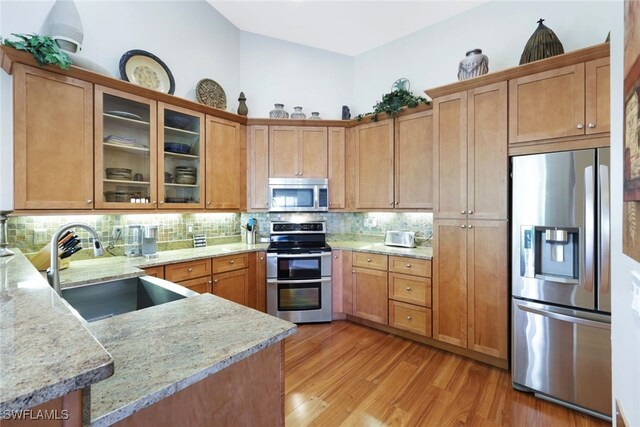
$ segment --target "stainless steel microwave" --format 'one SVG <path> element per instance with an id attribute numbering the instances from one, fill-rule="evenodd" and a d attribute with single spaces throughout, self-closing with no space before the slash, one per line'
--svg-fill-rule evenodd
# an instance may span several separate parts
<path id="1" fill-rule="evenodd" d="M 293 212 L 316 211 L 328 211 L 328 179 L 284 178 L 269 178 L 269 210 L 276 212 Z"/>

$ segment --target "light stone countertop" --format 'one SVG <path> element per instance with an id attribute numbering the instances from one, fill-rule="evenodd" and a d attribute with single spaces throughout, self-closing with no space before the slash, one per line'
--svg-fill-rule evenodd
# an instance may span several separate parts
<path id="1" fill-rule="evenodd" d="M 403 248 L 401 247 L 387 246 L 383 243 L 354 241 L 332 241 L 328 243 L 333 249 L 344 250 L 349 250 L 361 252 L 374 253 L 386 255 L 404 256 L 409 257 L 425 259 L 432 259 L 433 255 L 433 251 L 432 247 Z"/>
<path id="2" fill-rule="evenodd" d="M 136 412 L 265 348 L 282 340 L 296 331 L 294 324 L 236 304 L 210 294 L 202 294 L 198 296 L 90 323 L 88 328 L 113 356 L 116 364 L 115 375 L 91 387 L 92 426 L 103 426 L 110 425 Z"/>

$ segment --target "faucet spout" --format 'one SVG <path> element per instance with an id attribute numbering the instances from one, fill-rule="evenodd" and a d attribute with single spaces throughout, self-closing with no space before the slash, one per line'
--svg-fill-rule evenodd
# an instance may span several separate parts
<path id="1" fill-rule="evenodd" d="M 50 267 L 47 273 L 47 277 L 50 284 L 58 295 L 61 295 L 61 291 L 59 274 L 58 253 L 58 242 L 62 234 L 67 230 L 73 228 L 80 228 L 90 233 L 93 239 L 93 248 L 95 257 L 103 255 L 104 250 L 99 240 L 96 230 L 90 226 L 84 223 L 69 223 L 60 227 L 53 235 L 51 239 L 50 248 L 51 253 L 50 260 Z"/>

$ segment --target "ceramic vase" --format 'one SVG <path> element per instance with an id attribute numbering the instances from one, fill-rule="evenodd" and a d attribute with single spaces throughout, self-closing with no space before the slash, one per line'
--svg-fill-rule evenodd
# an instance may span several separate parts
<path id="1" fill-rule="evenodd" d="M 248 108 L 246 104 L 246 98 L 243 92 L 240 92 L 239 99 L 238 97 L 239 105 L 237 111 L 238 116 L 239 115 L 246 116 L 248 115 Z"/>
<path id="2" fill-rule="evenodd" d="M 458 71 L 458 80 L 464 80 L 486 74 L 488 71 L 488 57 L 482 53 L 482 49 L 474 49 L 467 52 L 465 58 L 460 61 Z"/>
<path id="3" fill-rule="evenodd" d="M 319 116 L 319 112 L 311 112 L 311 117 L 308 119 L 313 120 L 321 120 L 321 118 Z"/>
<path id="4" fill-rule="evenodd" d="M 291 119 L 306 119 L 306 113 L 305 115 L 302 111 L 302 107 L 300 106 L 295 106 L 294 109 L 294 111 L 290 116 Z"/>
<path id="5" fill-rule="evenodd" d="M 269 116 L 270 118 L 279 119 L 288 119 L 289 117 L 289 113 L 285 110 L 284 109 L 284 104 L 274 104 L 274 109 L 270 111 Z"/>

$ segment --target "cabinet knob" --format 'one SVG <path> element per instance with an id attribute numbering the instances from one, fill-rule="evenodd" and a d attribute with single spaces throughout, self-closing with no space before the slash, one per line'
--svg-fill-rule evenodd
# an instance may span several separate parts
<path id="1" fill-rule="evenodd" d="M 265 201 L 265 206 L 268 206 L 269 204 L 268 200 L 266 203 Z"/>
<path id="2" fill-rule="evenodd" d="M 589 123 L 588 126 L 590 128 L 594 128 L 596 127 L 596 123 Z"/>
<path id="3" fill-rule="evenodd" d="M 462 230 L 463 229 L 467 227 L 463 224 L 464 225 L 461 225 Z"/>
<path id="4" fill-rule="evenodd" d="M 206 283 L 211 284 L 212 284 L 212 281 L 210 280 Z"/>
<path id="5" fill-rule="evenodd" d="M 577 129 L 582 129 L 584 128 L 584 124 L 580 123 L 577 124 Z"/>
<path id="6" fill-rule="evenodd" d="M 355 270 L 352 270 L 352 274 L 355 274 Z"/>
<path id="7" fill-rule="evenodd" d="M 162 200 L 158 203 L 163 204 L 164 204 L 164 201 Z"/>
<path id="8" fill-rule="evenodd" d="M 469 225 L 468 228 L 468 229 L 472 229 L 473 227 L 473 225 Z"/>
<path id="9" fill-rule="evenodd" d="M 214 283 L 218 283 L 218 279 L 216 279 L 212 282 Z"/>
<path id="10" fill-rule="evenodd" d="M 396 207 L 399 203 L 397 200 L 395 203 Z"/>
<path id="11" fill-rule="evenodd" d="M 463 210 L 462 209 L 461 214 L 466 214 L 466 212 L 467 211 Z"/>
<path id="12" fill-rule="evenodd" d="M 208 203 L 207 201 L 207 206 L 210 206 L 211 204 L 210 200 Z"/>
<path id="13" fill-rule="evenodd" d="M 156 201 L 155 200 L 150 203 L 155 204 L 156 204 Z"/>
<path id="14" fill-rule="evenodd" d="M 334 259 L 338 259 L 338 256 L 336 255 L 334 255 Z"/>
<path id="15" fill-rule="evenodd" d="M 409 315 L 405 318 L 408 320 L 412 320 L 411 316 Z"/>
<path id="16" fill-rule="evenodd" d="M 468 214 L 471 215 L 475 212 L 474 211 L 470 209 L 469 211 L 468 209 Z"/>
<path id="17" fill-rule="evenodd" d="M 373 261 L 369 258 L 367 260 L 367 262 L 371 263 L 369 262 Z"/>
<path id="18" fill-rule="evenodd" d="M 393 206 L 394 202 L 392 201 L 388 203 L 390 204 L 389 205 Z"/>
<path id="19" fill-rule="evenodd" d="M 411 264 L 406 264 L 407 269 L 408 268 L 411 268 Z"/>
<path id="20" fill-rule="evenodd" d="M 92 199 L 87 199 L 86 202 L 88 204 L 92 203 Z"/>
<path id="21" fill-rule="evenodd" d="M 265 258 L 261 256 L 260 259 L 260 261 L 263 261 L 264 259 Z"/>
<path id="22" fill-rule="evenodd" d="M 188 272 L 192 272 L 194 270 L 192 268 L 188 268 Z"/>
<path id="23" fill-rule="evenodd" d="M 332 204 L 332 202 L 329 202 L 330 207 Z"/>
<path id="24" fill-rule="evenodd" d="M 233 264 L 236 262 L 233 260 L 232 260 L 228 263 Z"/>
<path id="25" fill-rule="evenodd" d="M 406 287 L 406 289 L 405 287 L 406 291 L 410 291 L 413 289 L 410 287 Z"/>

